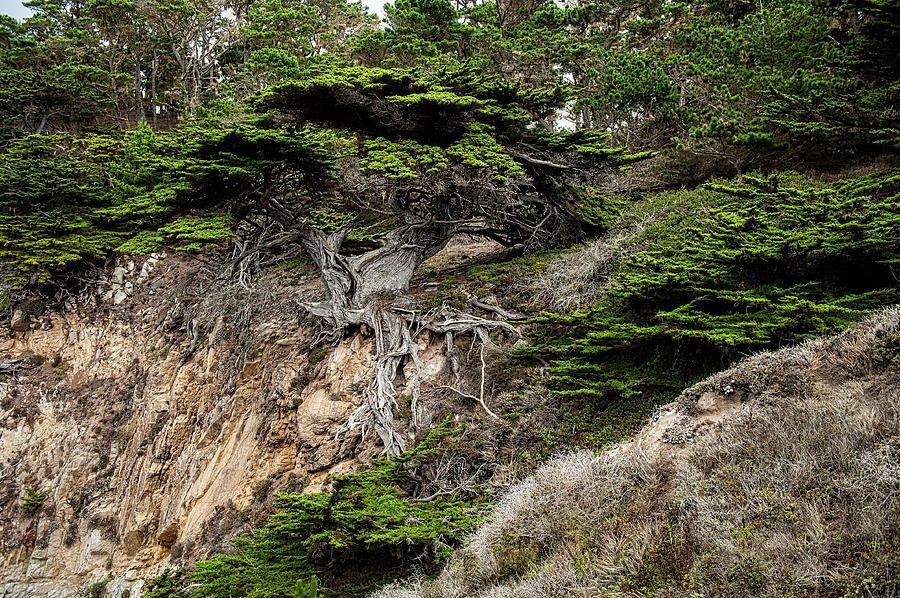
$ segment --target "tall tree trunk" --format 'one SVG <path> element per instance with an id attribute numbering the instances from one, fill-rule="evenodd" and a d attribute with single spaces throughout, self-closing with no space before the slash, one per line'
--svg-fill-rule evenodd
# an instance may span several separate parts
<path id="1" fill-rule="evenodd" d="M 158 65 L 158 57 L 157 50 L 154 49 L 151 70 L 151 108 L 153 127 L 154 131 L 158 130 L 157 115 L 157 87 Z"/>
<path id="2" fill-rule="evenodd" d="M 135 71 L 134 84 L 135 100 L 136 118 L 137 124 L 145 123 L 145 117 L 142 94 L 141 60 L 140 57 L 136 57 L 135 62 Z"/>

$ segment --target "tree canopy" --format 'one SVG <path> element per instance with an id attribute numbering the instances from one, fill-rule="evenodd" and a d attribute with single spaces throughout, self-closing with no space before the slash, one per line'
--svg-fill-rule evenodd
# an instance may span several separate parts
<path id="1" fill-rule="evenodd" d="M 251 277 L 261 252 L 302 246 L 323 275 L 324 299 L 304 307 L 322 323 L 322 337 L 334 341 L 363 323 L 402 355 L 406 323 L 376 315 L 374 299 L 406 290 L 417 267 L 459 233 L 479 235 L 527 252 L 575 243 L 604 232 L 626 201 L 662 188 L 697 185 L 714 177 L 895 154 L 898 149 L 897 9 L 894 2 L 869 0 L 678 1 L 586 0 L 562 4 L 537 0 L 400 0 L 386 6 L 382 26 L 356 1 L 279 0 L 230 3 L 188 0 L 172 3 L 96 0 L 86 3 L 34 0 L 32 18 L 0 21 L 0 252 L 9 293 L 53 280 L 73 267 L 116 252 L 141 253 L 167 246 L 196 251 L 239 233 L 245 237 L 232 269 Z M 388 433 L 388 414 L 377 427 L 389 446 L 403 444 Z M 654 165 L 630 176 L 627 170 L 651 158 Z"/>

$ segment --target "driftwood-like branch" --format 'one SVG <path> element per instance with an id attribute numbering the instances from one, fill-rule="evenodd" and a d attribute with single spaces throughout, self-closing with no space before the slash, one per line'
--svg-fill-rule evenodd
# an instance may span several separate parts
<path id="1" fill-rule="evenodd" d="M 570 170 L 574 167 L 568 165 L 556 163 L 547 160 L 543 160 L 523 153 L 510 150 L 506 150 L 508 154 L 513 157 L 522 160 L 527 163 L 532 165 L 559 170 Z"/>
<path id="2" fill-rule="evenodd" d="M 485 344 L 483 341 L 480 352 L 481 366 L 480 397 L 462 391 L 452 386 L 446 385 L 435 386 L 435 388 L 449 390 L 465 398 L 478 402 L 487 414 L 498 421 L 503 421 L 502 418 L 495 414 L 486 404 L 484 399 L 485 393 L 486 371 L 486 363 L 484 354 Z"/>
<path id="3" fill-rule="evenodd" d="M 7 375 L 14 374 L 29 367 L 25 359 L 5 359 L 0 362 L 0 375 Z"/>
<path id="4" fill-rule="evenodd" d="M 484 463 L 478 466 L 475 471 L 462 477 L 458 477 L 459 469 L 460 461 L 457 454 L 449 459 L 441 459 L 433 475 L 433 479 L 438 482 L 437 490 L 426 496 L 415 497 L 408 499 L 412 502 L 428 502 L 440 497 L 456 494 L 461 491 L 475 491 L 475 484 L 485 467 Z"/>
<path id="5" fill-rule="evenodd" d="M 475 295 L 471 294 L 464 290 L 464 292 L 467 297 L 467 303 L 472 306 L 496 314 L 505 320 L 523 320 L 528 318 L 528 316 L 524 314 L 511 312 L 505 310 L 499 306 L 485 303 L 479 300 Z"/>

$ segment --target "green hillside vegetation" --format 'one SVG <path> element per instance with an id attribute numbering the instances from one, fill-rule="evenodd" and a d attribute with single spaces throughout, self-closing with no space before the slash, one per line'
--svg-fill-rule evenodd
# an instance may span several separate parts
<path id="1" fill-rule="evenodd" d="M 656 194 L 631 206 L 612 227 L 625 235 L 610 234 L 620 256 L 601 255 L 602 264 L 587 247 L 564 260 L 597 261 L 597 268 L 588 269 L 588 277 L 604 279 L 604 288 L 594 306 L 568 314 L 546 313 L 538 318 L 540 334 L 551 339 L 519 351 L 519 355 L 551 357 L 550 388 L 567 402 L 567 410 L 585 411 L 571 415 L 588 435 L 597 430 L 596 420 L 608 408 L 616 418 L 619 407 L 632 401 L 645 408 L 673 399 L 682 389 L 752 351 L 791 344 L 813 336 L 839 331 L 869 314 L 899 301 L 897 277 L 900 178 L 896 169 L 867 176 L 824 183 L 790 173 L 711 182 L 695 190 Z M 553 279 L 545 281 L 559 299 L 572 288 Z"/>
<path id="2" fill-rule="evenodd" d="M 398 458 L 374 463 L 371 470 L 332 479 L 330 493 L 280 494 L 275 503 L 276 512 L 265 526 L 235 540 L 235 555 L 220 555 L 196 564 L 192 571 L 168 571 L 150 582 L 146 598 L 182 596 L 221 597 L 238 594 L 251 597 L 302 596 L 311 579 L 321 580 L 321 585 L 333 587 L 338 578 L 343 578 L 341 593 L 345 595 L 361 595 L 402 575 L 415 561 L 439 563 L 445 561 L 459 538 L 474 527 L 489 502 L 487 495 L 479 490 L 459 493 L 455 498 L 423 501 L 409 500 L 417 487 L 428 484 L 421 474 L 427 464 L 453 447 L 445 438 L 454 431 L 447 421 L 430 432 L 419 445 Z M 188 595 L 179 591 L 185 584 L 194 587 Z"/>

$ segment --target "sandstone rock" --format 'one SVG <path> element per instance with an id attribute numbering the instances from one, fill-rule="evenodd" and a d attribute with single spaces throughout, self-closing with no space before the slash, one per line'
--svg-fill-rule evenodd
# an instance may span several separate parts
<path id="1" fill-rule="evenodd" d="M 173 292 L 196 277 L 175 258 L 154 272 L 154 295 L 147 291 L 139 313 L 102 307 L 126 302 L 127 269 L 117 267 L 110 284 L 93 296 L 108 299 L 95 310 L 80 298 L 65 314 L 50 314 L 51 329 L 33 328 L 4 340 L 4 353 L 60 356 L 65 378 L 52 381 L 65 391 L 65 401 L 43 400 L 37 417 L 10 419 L 0 434 L 0 466 L 11 489 L 37 484 L 52 491 L 47 504 L 56 508 L 55 520 L 46 519 L 39 540 L 52 533 L 43 551 L 24 541 L 30 519 L 0 516 L 0 598 L 73 597 L 78 589 L 109 576 L 108 596 L 127 588 L 137 597 L 141 581 L 172 565 L 171 549 L 180 541 L 193 541 L 195 556 L 223 539 L 207 531 L 216 528 L 226 507 L 236 513 L 253 505 L 253 488 L 260 481 L 286 471 L 312 479 L 310 489 L 320 489 L 330 474 L 354 471 L 378 452 L 375 434 L 364 441 L 354 434 L 335 442 L 335 432 L 361 401 L 375 362 L 373 338 L 354 336 L 328 352 L 326 358 L 310 366 L 307 355 L 314 331 L 291 318 L 275 317 L 253 323 L 254 329 L 269 338 L 242 362 L 229 336 L 210 329 L 189 340 L 184 331 L 184 315 L 196 312 L 199 285 L 176 297 Z M 445 365 L 442 338 L 424 354 L 425 372 L 440 371 Z M 19 382 L 20 397 L 36 397 L 49 388 L 29 387 L 25 379 Z M 287 303 L 293 311 L 294 294 Z M 134 274 L 144 271 L 139 262 Z"/>
<path id="2" fill-rule="evenodd" d="M 171 548 L 176 543 L 179 532 L 179 527 L 176 523 L 172 523 L 161 532 L 157 538 L 158 543 L 165 548 Z"/>
<path id="3" fill-rule="evenodd" d="M 10 322 L 10 327 L 15 331 L 24 331 L 28 329 L 30 325 L 29 319 L 21 309 L 16 309 L 14 313 Z"/>
<path id="4" fill-rule="evenodd" d="M 124 278 L 128 271 L 124 267 L 119 266 L 114 269 L 112 276 L 112 282 L 116 284 L 120 285 L 124 284 Z"/>

